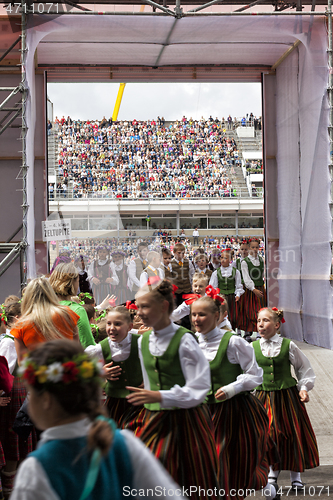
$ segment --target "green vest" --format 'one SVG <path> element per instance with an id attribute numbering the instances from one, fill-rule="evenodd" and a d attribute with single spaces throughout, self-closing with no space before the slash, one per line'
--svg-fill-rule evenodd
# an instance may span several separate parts
<path id="1" fill-rule="evenodd" d="M 263 286 L 264 284 L 264 263 L 263 259 L 259 256 L 259 266 L 254 266 L 249 257 L 247 257 L 243 260 L 247 263 L 249 275 L 252 280 L 254 283 L 255 287 Z"/>
<path id="2" fill-rule="evenodd" d="M 241 276 L 241 281 L 244 286 L 244 282 L 242 274 L 241 265 L 241 260 L 242 259 L 238 258 L 236 260 L 236 267 L 239 272 L 240 272 Z"/>
<path id="3" fill-rule="evenodd" d="M 227 349 L 230 338 L 235 334 L 231 331 L 227 331 L 222 338 L 218 350 L 214 359 L 209 362 L 211 373 L 211 390 L 208 394 L 208 404 L 217 403 L 222 403 L 222 401 L 215 399 L 214 395 L 218 389 L 235 381 L 238 376 L 243 373 L 240 365 L 230 363 L 227 356 Z"/>
<path id="4" fill-rule="evenodd" d="M 141 349 L 145 368 L 149 379 L 150 389 L 154 391 L 165 390 L 169 390 L 177 384 L 180 386 L 184 386 L 186 382 L 182 370 L 179 357 L 179 350 L 180 342 L 184 334 L 188 332 L 188 330 L 180 326 L 172 338 L 171 341 L 164 354 L 160 356 L 153 356 L 149 350 L 149 338 L 152 332 L 151 330 L 144 333 L 142 339 Z M 149 410 L 154 411 L 158 411 L 162 410 L 160 403 L 152 403 L 143 405 Z"/>
<path id="5" fill-rule="evenodd" d="M 223 277 L 221 272 L 221 268 L 219 267 L 217 271 L 218 283 L 218 287 L 220 290 L 220 294 L 227 295 L 234 294 L 236 288 L 235 284 L 236 268 L 233 267 L 231 276 L 227 277 Z"/>
<path id="6" fill-rule="evenodd" d="M 257 363 L 263 370 L 263 382 L 260 386 L 256 387 L 257 390 L 270 391 L 285 389 L 295 386 L 298 382 L 292 377 L 291 373 L 289 357 L 289 349 L 290 339 L 283 338 L 281 349 L 279 355 L 274 357 L 265 357 L 262 353 L 259 340 L 252 343 L 255 353 Z"/>
<path id="7" fill-rule="evenodd" d="M 116 398 L 124 398 L 131 393 L 124 387 L 129 386 L 138 387 L 142 382 L 143 378 L 138 353 L 138 339 L 141 335 L 132 334 L 130 355 L 126 360 L 118 362 L 112 360 L 112 356 L 108 338 L 106 338 L 100 342 L 105 363 L 109 363 L 113 361 L 113 366 L 120 366 L 122 370 L 118 380 L 110 381 L 112 380 L 107 380 L 105 391 L 108 396 Z"/>

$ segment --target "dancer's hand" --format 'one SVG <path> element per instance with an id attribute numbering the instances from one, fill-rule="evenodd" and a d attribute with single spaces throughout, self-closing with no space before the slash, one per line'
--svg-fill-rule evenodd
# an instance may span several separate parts
<path id="1" fill-rule="evenodd" d="M 98 278 L 94 277 L 93 276 L 92 281 L 94 285 L 98 285 L 100 284 L 100 280 Z"/>
<path id="2" fill-rule="evenodd" d="M 136 406 L 150 403 L 161 402 L 162 397 L 159 391 L 155 391 L 147 390 L 136 387 L 126 386 L 126 389 L 132 391 L 132 394 L 125 396 L 128 402 Z"/>
<path id="3" fill-rule="evenodd" d="M 111 366 L 113 365 L 113 361 L 109 363 L 104 365 L 103 368 L 107 379 L 112 381 L 119 380 L 119 377 L 121 373 L 122 369 L 121 367 L 116 365 L 115 366 Z"/>
<path id="4" fill-rule="evenodd" d="M 301 401 L 305 403 L 309 402 L 309 396 L 307 391 L 306 390 L 302 390 L 300 391 L 299 392 L 299 396 Z"/>
<path id="5" fill-rule="evenodd" d="M 227 397 L 225 393 L 222 389 L 221 387 L 220 390 L 219 388 L 215 394 L 215 398 L 218 400 L 223 401 L 227 399 Z"/>
<path id="6" fill-rule="evenodd" d="M 255 288 L 254 287 L 253 292 L 256 296 L 256 297 L 261 298 L 263 297 L 263 292 Z"/>
<path id="7" fill-rule="evenodd" d="M 6 406 L 10 403 L 11 399 L 10 397 L 0 397 L 0 406 Z"/>

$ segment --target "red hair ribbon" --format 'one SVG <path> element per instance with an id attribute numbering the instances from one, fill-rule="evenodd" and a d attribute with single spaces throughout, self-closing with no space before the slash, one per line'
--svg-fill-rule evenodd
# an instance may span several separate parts
<path id="1" fill-rule="evenodd" d="M 233 250 L 230 248 L 224 248 L 226 249 L 222 249 L 221 252 L 230 252 Z"/>
<path id="2" fill-rule="evenodd" d="M 218 300 L 222 305 L 224 302 L 224 298 L 219 295 L 220 291 L 220 289 L 218 288 L 214 289 L 210 284 L 205 290 L 207 296 L 208 296 L 214 300 Z"/>
<path id="3" fill-rule="evenodd" d="M 192 293 L 190 294 L 183 294 L 182 297 L 183 298 L 185 299 L 185 303 L 188 305 L 192 304 L 193 302 L 202 297 L 198 294 Z"/>
<path id="4" fill-rule="evenodd" d="M 285 319 L 283 317 L 280 319 L 281 323 L 285 323 Z M 273 306 L 272 311 L 278 312 L 278 310 L 275 306 L 274 308 Z"/>
<path id="5" fill-rule="evenodd" d="M 254 238 L 249 239 L 249 243 L 251 243 L 253 241 L 259 243 L 259 240 L 258 239 L 254 237 Z"/>
<path id="6" fill-rule="evenodd" d="M 149 278 L 148 277 L 147 285 L 150 286 L 154 284 L 159 283 L 162 281 L 160 277 L 158 276 L 154 276 Z"/>
<path id="7" fill-rule="evenodd" d="M 116 304 L 117 296 L 116 299 L 111 299 L 110 298 L 109 303 L 111 307 L 116 307 Z"/>
<path id="8" fill-rule="evenodd" d="M 175 293 L 177 289 L 178 291 L 178 287 L 177 286 L 173 284 L 172 286 L 173 290 L 172 289 L 173 297 L 175 297 Z"/>
<path id="9" fill-rule="evenodd" d="M 131 303 L 131 302 L 129 299 L 127 302 L 126 300 L 126 304 L 125 307 L 129 310 L 138 310 L 138 308 L 135 303 Z"/>

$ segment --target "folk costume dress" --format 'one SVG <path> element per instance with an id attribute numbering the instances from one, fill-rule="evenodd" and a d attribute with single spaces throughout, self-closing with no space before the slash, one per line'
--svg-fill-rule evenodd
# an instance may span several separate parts
<path id="1" fill-rule="evenodd" d="M 18 462 L 26 458 L 28 454 L 34 450 L 36 446 L 37 440 L 35 429 L 34 428 L 25 441 L 21 438 L 11 429 L 18 412 L 27 396 L 27 391 L 20 377 L 16 377 L 16 371 L 18 367 L 17 360 L 17 355 L 14 340 L 14 336 L 7 329 L 5 336 L 0 344 L 0 355 L 5 357 L 8 363 L 9 371 L 14 377 L 13 385 L 11 391 L 2 395 L 11 398 L 10 403 L 6 406 L 0 406 L 0 451 L 2 446 L 4 455 L 0 456 L 0 466 L 5 465 L 4 460 Z M 7 486 L 10 491 L 12 485 L 12 481 L 15 475 L 14 471 L 13 473 L 3 473 L 3 485 L 5 491 Z"/>
<path id="2" fill-rule="evenodd" d="M 258 367 L 252 349 L 247 342 L 230 331 L 216 328 L 205 335 L 197 333 L 200 348 L 210 365 L 211 375 L 211 388 L 208 398 L 208 405 L 210 409 L 214 426 L 217 452 L 219 460 L 219 469 L 218 476 L 220 487 L 224 489 L 230 498 L 243 499 L 240 490 L 248 488 L 258 490 L 267 485 L 269 467 L 268 452 L 269 422 L 267 414 L 262 404 L 250 393 L 262 379 L 262 369 Z M 224 401 L 216 400 L 214 396 L 219 387 L 223 389 L 227 397 Z M 236 496 L 229 495 L 232 489 L 237 492 Z"/>
<path id="3" fill-rule="evenodd" d="M 241 281 L 241 276 L 239 271 L 234 267 L 231 264 L 227 267 L 219 267 L 212 275 L 209 283 L 212 287 L 220 289 L 220 294 L 224 295 L 227 301 L 229 311 L 228 316 L 231 323 L 233 329 L 235 329 L 237 324 L 238 310 L 238 303 L 235 302 L 235 297 L 240 297 L 244 292 L 244 290 Z"/>
<path id="4" fill-rule="evenodd" d="M 127 302 L 130 298 L 131 293 L 127 285 L 128 279 L 128 268 L 124 261 L 117 265 L 112 262 L 111 267 L 113 275 L 117 277 L 118 284 L 112 285 L 112 292 L 117 298 L 117 304 L 123 304 Z"/>
<path id="5" fill-rule="evenodd" d="M 43 432 L 37 450 L 30 455 L 21 465 L 16 478 L 11 500 L 70 500 L 79 499 L 84 489 L 86 478 L 90 465 L 91 453 L 87 453 L 87 436 L 92 423 L 86 418 L 73 423 L 50 428 Z M 132 433 L 126 430 L 116 430 L 111 448 L 107 456 L 102 459 L 94 489 L 89 496 L 89 500 L 120 500 L 126 497 L 133 498 L 139 496 L 140 491 L 145 492 L 150 489 L 154 491 L 159 487 L 163 492 L 163 488 L 177 490 L 178 487 L 167 473 Z"/>
<path id="6" fill-rule="evenodd" d="M 113 273 L 111 264 L 109 259 L 102 260 L 97 258 L 90 265 L 88 269 L 88 278 L 91 284 L 92 289 L 96 304 L 100 304 L 105 298 L 108 294 L 112 294 L 112 285 L 118 285 L 119 281 L 117 275 Z M 99 279 L 100 283 L 97 285 L 94 284 L 92 280 L 94 278 Z M 105 281 L 109 278 L 113 278 L 113 283 L 108 283 Z"/>
<path id="7" fill-rule="evenodd" d="M 202 353 L 193 335 L 185 329 L 171 322 L 169 326 L 159 331 L 146 331 L 138 341 L 139 353 L 142 369 L 145 389 L 160 391 L 162 398 L 161 403 L 147 404 L 141 429 L 137 435 L 162 463 L 177 483 L 186 488 L 197 487 L 198 491 L 191 494 L 192 499 L 201 500 L 207 496 L 199 494 L 199 486 L 205 490 L 218 488 L 216 475 L 217 467 L 217 458 L 214 440 L 212 424 L 207 405 L 202 405 L 210 388 L 210 374 L 209 365 Z M 212 499 L 219 498 L 213 494 Z"/>
<path id="8" fill-rule="evenodd" d="M 244 259 L 242 257 L 238 257 L 233 265 L 240 273 L 241 277 L 241 281 L 244 291 L 244 292 L 240 297 L 240 299 L 237 305 L 237 317 L 236 326 L 237 328 L 246 332 L 249 323 L 248 318 L 249 303 L 250 297 L 252 293 L 249 289 L 245 287 L 244 280 L 242 275 L 241 264 Z"/>
<path id="9" fill-rule="evenodd" d="M 86 351 L 88 354 L 104 360 L 105 364 L 113 362 L 113 366 L 119 366 L 123 369 L 117 380 L 107 380 L 105 390 L 107 397 L 105 404 L 110 418 L 114 420 L 119 428 L 127 428 L 135 433 L 143 416 L 142 407 L 132 406 L 125 397 L 131 393 L 124 387 L 131 386 L 137 387 L 141 385 L 143 380 L 140 361 L 138 355 L 138 340 L 140 335 L 128 333 L 125 339 L 118 343 L 113 341 L 107 337 L 95 346 L 88 347 Z"/>
<path id="10" fill-rule="evenodd" d="M 291 339 L 283 338 L 276 334 L 268 340 L 262 338 L 252 343 L 258 364 L 263 368 L 264 372 L 263 382 L 256 389 L 256 395 L 263 404 L 268 412 L 270 423 L 270 435 L 275 442 L 280 456 L 280 463 L 272 468 L 275 470 L 287 470 L 297 472 L 302 472 L 306 469 L 316 468 L 319 464 L 319 459 L 316 438 L 304 403 L 300 401 L 299 390 L 310 390 L 314 387 L 315 376 L 308 359 Z M 297 380 L 292 377 L 290 368 L 293 364 Z"/>
<path id="11" fill-rule="evenodd" d="M 250 293 L 245 305 L 248 309 L 245 312 L 247 319 L 248 319 L 245 331 L 250 332 L 257 332 L 257 314 L 260 309 L 267 306 L 267 299 L 264 281 L 264 260 L 259 255 L 256 259 L 250 255 L 248 257 L 244 258 L 241 264 L 242 277 L 244 281 L 245 288 L 249 290 Z M 263 292 L 263 297 L 259 298 L 253 292 L 254 287 L 255 288 Z"/>

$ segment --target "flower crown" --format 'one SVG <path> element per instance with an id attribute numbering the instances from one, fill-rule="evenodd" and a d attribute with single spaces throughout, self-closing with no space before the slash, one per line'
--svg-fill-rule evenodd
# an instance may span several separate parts
<path id="1" fill-rule="evenodd" d="M 50 359 L 47 364 L 39 365 L 32 360 L 27 356 L 23 361 L 19 369 L 19 375 L 30 385 L 38 388 L 52 386 L 56 386 L 67 385 L 74 382 L 88 383 L 94 381 L 99 381 L 104 373 L 102 363 L 93 358 L 84 353 L 76 355 L 70 359 L 66 359 L 62 362 Z"/>

